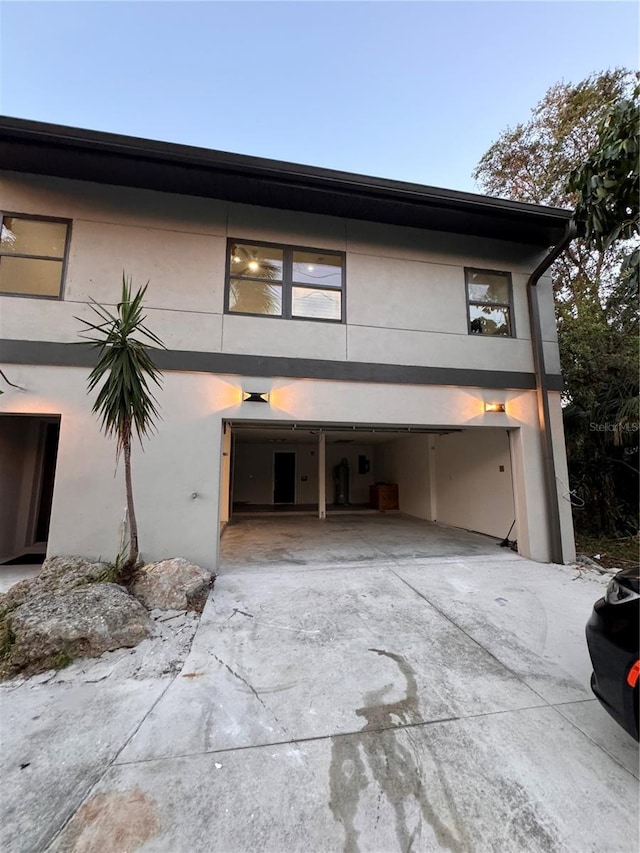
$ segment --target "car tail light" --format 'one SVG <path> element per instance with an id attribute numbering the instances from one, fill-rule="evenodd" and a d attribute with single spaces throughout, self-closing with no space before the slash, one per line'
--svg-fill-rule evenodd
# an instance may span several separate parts
<path id="1" fill-rule="evenodd" d="M 640 659 L 634 663 L 627 675 L 627 684 L 634 689 L 640 677 Z"/>

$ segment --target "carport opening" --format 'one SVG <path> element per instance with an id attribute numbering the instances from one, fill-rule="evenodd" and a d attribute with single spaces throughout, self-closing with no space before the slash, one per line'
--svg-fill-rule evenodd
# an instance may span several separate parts
<path id="1" fill-rule="evenodd" d="M 0 419 L 0 469 L 2 473 L 0 480 L 0 564 L 41 563 L 46 555 L 51 515 L 60 430 L 60 416 L 2 415 Z"/>
<path id="2" fill-rule="evenodd" d="M 499 540 L 517 537 L 513 492 L 509 432 L 503 428 L 452 429 L 438 426 L 401 426 L 350 424 L 297 424 L 251 421 L 224 424 L 221 490 L 221 523 L 251 515 L 309 514 L 320 518 L 338 513 L 397 513 L 489 535 Z"/>

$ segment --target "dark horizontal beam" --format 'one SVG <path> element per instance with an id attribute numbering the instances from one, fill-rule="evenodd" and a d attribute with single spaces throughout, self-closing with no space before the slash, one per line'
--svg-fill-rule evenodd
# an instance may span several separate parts
<path id="1" fill-rule="evenodd" d="M 532 390 L 536 388 L 534 373 L 523 372 L 420 366 L 247 355 L 193 351 L 167 350 L 155 350 L 154 359 L 161 370 L 276 378 L 293 378 L 372 383 L 477 387 L 497 389 Z M 88 344 L 11 340 L 2 340 L 0 344 L 0 363 L 31 365 L 81 367 L 91 368 L 95 363 L 95 353 Z M 547 375 L 549 390 L 561 391 L 564 387 L 561 375 Z"/>

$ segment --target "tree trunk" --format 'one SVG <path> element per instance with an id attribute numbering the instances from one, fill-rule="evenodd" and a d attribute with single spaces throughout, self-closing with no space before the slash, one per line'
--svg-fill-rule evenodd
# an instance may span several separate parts
<path id="1" fill-rule="evenodd" d="M 123 449 L 125 473 L 125 478 L 126 496 L 129 526 L 129 544 L 128 555 L 122 569 L 132 571 L 138 559 L 138 534 L 133 497 L 131 473 L 131 433 L 129 429 L 123 439 Z"/>

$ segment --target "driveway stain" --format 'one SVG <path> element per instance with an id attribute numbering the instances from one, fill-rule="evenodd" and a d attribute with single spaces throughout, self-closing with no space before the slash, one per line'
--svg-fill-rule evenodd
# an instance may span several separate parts
<path id="1" fill-rule="evenodd" d="M 398 848 L 403 853 L 426 849 L 422 833 L 424 824 L 429 825 L 439 849 L 462 853 L 483 849 L 494 851 L 513 849 L 554 853 L 560 849 L 557 841 L 558 829 L 531 799 L 524 786 L 491 763 L 484 767 L 487 790 L 492 792 L 496 810 L 494 817 L 496 826 L 502 826 L 502 833 L 480 839 L 472 823 L 461 814 L 456 801 L 461 792 L 455 794 L 446 778 L 441 758 L 436 753 L 436 743 L 429 744 L 418 708 L 417 685 L 415 674 L 404 656 L 378 649 L 368 651 L 393 660 L 402 674 L 406 686 L 404 698 L 394 702 L 384 702 L 384 697 L 392 688 L 391 683 L 365 694 L 365 704 L 354 713 L 366 721 L 361 731 L 365 736 L 337 735 L 332 738 L 332 756 L 330 768 L 330 806 L 334 819 L 343 825 L 345 834 L 344 853 L 359 853 L 358 832 L 355 822 L 362 794 L 369 785 L 377 785 L 373 824 L 374 832 L 382 820 L 383 802 L 387 802 L 393 812 Z M 425 763 L 425 748 L 429 750 L 436 779 L 424 780 L 422 768 Z M 474 743 L 466 733 L 460 732 L 457 741 L 463 752 L 473 753 Z M 400 738 L 398 726 L 404 727 Z M 441 814 L 448 815 L 446 823 Z"/>
<path id="2" fill-rule="evenodd" d="M 122 792 L 114 791 L 96 794 L 83 804 L 71 821 L 60 846 L 56 848 L 61 853 L 119 853 L 136 850 L 152 837 L 157 836 L 161 828 L 157 817 L 154 802 L 137 786 L 131 790 Z"/>
<path id="3" fill-rule="evenodd" d="M 369 785 L 368 771 L 379 788 L 376 807 L 376 826 L 380 819 L 380 807 L 383 796 L 393 809 L 398 847 L 404 853 L 412 851 L 421 837 L 423 820 L 429 824 L 441 848 L 456 851 L 467 849 L 467 841 L 461 829 L 453 830 L 445 824 L 429 801 L 428 791 L 423 781 L 419 758 L 409 735 L 409 746 L 404 745 L 397 736 L 394 727 L 422 723 L 418 708 L 417 685 L 415 675 L 406 659 L 401 655 L 377 649 L 368 649 L 373 653 L 394 660 L 404 678 L 406 686 L 405 696 L 396 702 L 384 702 L 384 697 L 394 685 L 388 684 L 365 695 L 365 705 L 354 713 L 366 721 L 361 731 L 370 734 L 364 738 L 336 736 L 332 739 L 332 758 L 330 770 L 330 807 L 335 820 L 343 824 L 345 834 L 344 853 L 358 853 L 358 831 L 354 824 L 361 794 Z M 458 824 L 455 804 L 444 785 L 446 797 L 455 823 Z M 420 814 L 411 829 L 409 823 L 416 806 Z"/>

